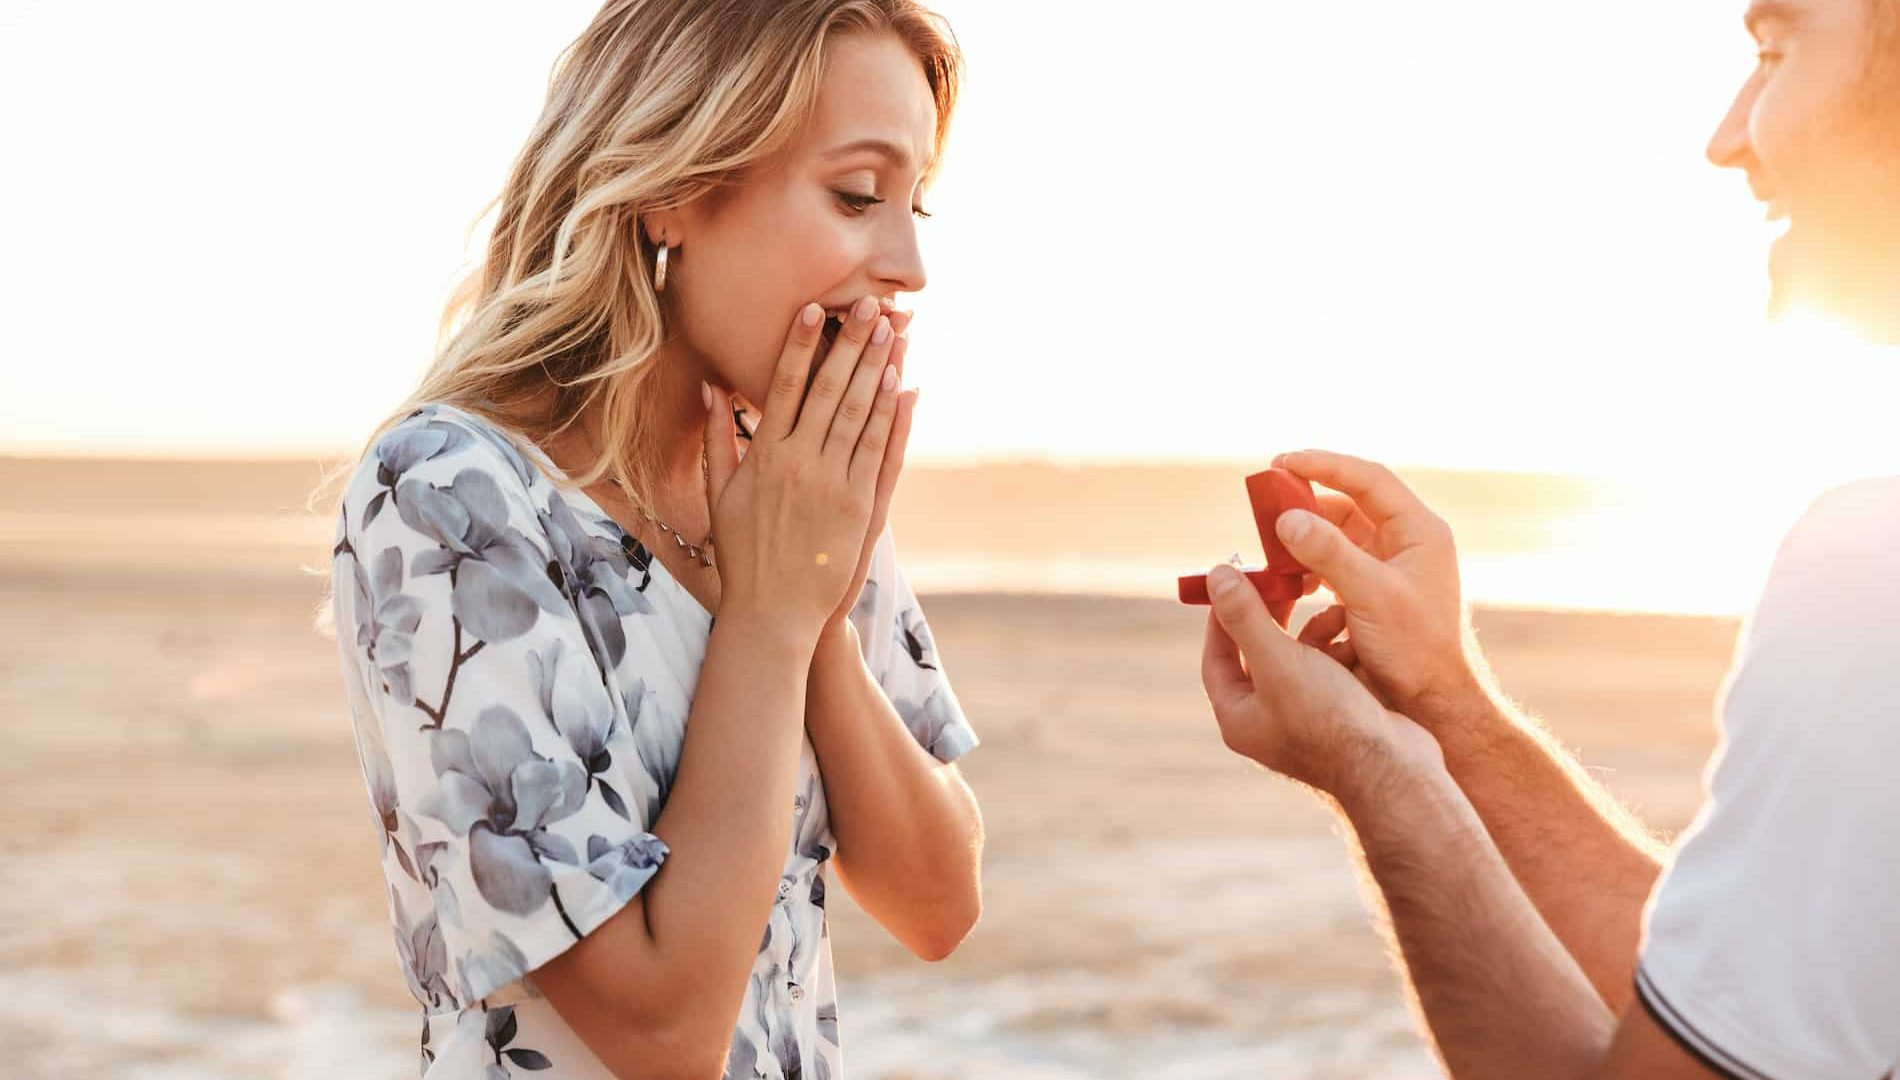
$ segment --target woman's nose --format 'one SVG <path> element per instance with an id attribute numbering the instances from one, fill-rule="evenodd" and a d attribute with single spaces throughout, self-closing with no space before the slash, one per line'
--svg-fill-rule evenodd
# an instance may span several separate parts
<path id="1" fill-rule="evenodd" d="M 922 291 L 928 281 L 918 241 L 914 223 L 907 221 L 902 226 L 892 230 L 887 242 L 880 248 L 872 268 L 872 276 L 882 285 L 895 292 L 914 293 Z"/>

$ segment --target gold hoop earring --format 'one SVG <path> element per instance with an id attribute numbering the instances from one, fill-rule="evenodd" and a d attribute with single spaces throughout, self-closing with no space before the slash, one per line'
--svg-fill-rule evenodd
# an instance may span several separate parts
<path id="1" fill-rule="evenodd" d="M 662 243 L 656 252 L 654 278 L 656 292 L 664 292 L 667 280 L 670 246 Z"/>

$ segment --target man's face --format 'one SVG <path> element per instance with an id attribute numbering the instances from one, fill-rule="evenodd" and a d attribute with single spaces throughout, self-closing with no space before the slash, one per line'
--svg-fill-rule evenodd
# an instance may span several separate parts
<path id="1" fill-rule="evenodd" d="M 1857 320 L 1876 297 L 1889 307 L 1900 306 L 1900 76 L 1900 60 L 1891 34 L 1881 35 L 1889 20 L 1876 17 L 1876 7 L 1900 0 L 1756 0 L 1747 11 L 1746 23 L 1759 48 L 1760 61 L 1711 140 L 1707 154 L 1716 165 L 1744 169 L 1757 198 L 1767 204 L 1770 217 L 1789 222 L 1771 260 L 1778 308 L 1798 299 L 1823 304 Z"/>

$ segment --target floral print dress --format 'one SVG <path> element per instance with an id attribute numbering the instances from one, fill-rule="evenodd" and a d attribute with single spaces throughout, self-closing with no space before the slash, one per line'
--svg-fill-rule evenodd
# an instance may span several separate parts
<path id="1" fill-rule="evenodd" d="M 669 849 L 648 830 L 667 800 L 713 618 L 653 556 L 535 450 L 519 447 L 486 420 L 451 406 L 432 404 L 391 427 L 357 466 L 342 502 L 332 569 L 338 640 L 361 765 L 377 827 L 397 952 L 421 1011 L 421 1073 L 430 1080 L 610 1077 L 610 1073 L 533 987 L 532 972 L 610 918 L 664 868 Z M 793 837 L 729 1051 L 727 1080 L 842 1080 L 839 1024 L 825 909 L 825 864 L 835 847 L 815 757 L 807 738 L 793 806 Z M 868 664 L 916 740 L 940 761 L 954 761 L 978 742 L 945 676 L 922 613 L 884 534 L 852 617 Z"/>

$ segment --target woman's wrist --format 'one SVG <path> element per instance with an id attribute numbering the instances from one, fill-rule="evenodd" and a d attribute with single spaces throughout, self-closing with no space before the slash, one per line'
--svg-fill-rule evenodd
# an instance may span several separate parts
<path id="1" fill-rule="evenodd" d="M 753 647 L 797 661 L 800 667 L 808 666 L 818 646 L 823 630 L 823 620 L 802 615 L 782 606 L 725 597 L 713 625 L 714 636 L 744 636 Z"/>
<path id="2" fill-rule="evenodd" d="M 835 615 L 823 624 L 816 643 L 814 657 L 814 664 L 845 660 L 862 662 L 861 641 L 854 625 L 847 616 Z"/>

